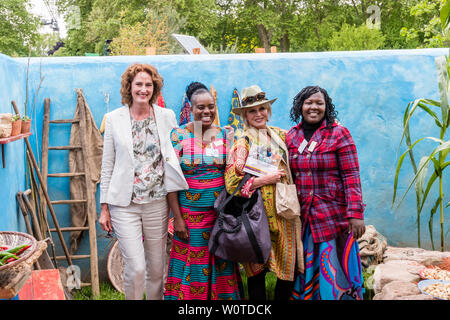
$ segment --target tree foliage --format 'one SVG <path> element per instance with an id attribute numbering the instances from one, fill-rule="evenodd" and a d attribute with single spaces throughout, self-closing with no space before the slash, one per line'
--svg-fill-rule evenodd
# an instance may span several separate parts
<path id="1" fill-rule="evenodd" d="M 39 38 L 38 29 L 40 24 L 39 20 L 30 13 L 27 9 L 30 5 L 28 0 L 2 0 L 0 3 L 0 53 L 12 56 L 26 56 L 30 53 L 30 48 Z"/>
<path id="2" fill-rule="evenodd" d="M 128 25 L 120 28 L 118 37 L 113 38 L 110 48 L 112 55 L 145 55 L 147 46 L 155 48 L 157 54 L 166 54 L 171 53 L 172 49 L 169 41 L 170 35 L 170 29 L 167 16 L 162 16 L 153 11 L 150 11 L 145 22 L 138 22 L 133 25 Z"/>
<path id="3" fill-rule="evenodd" d="M 410 15 L 415 18 L 416 23 L 409 28 L 405 27 L 401 28 L 401 35 L 405 37 L 408 42 L 412 43 L 417 47 L 441 47 L 449 43 L 450 37 L 449 31 L 442 26 L 440 15 L 441 8 L 445 5 L 449 5 L 447 0 L 422 0 L 410 8 Z"/>
<path id="4" fill-rule="evenodd" d="M 104 54 L 107 40 L 112 40 L 135 29 L 142 33 L 142 27 L 149 26 L 148 21 L 150 15 L 157 21 L 166 20 L 167 32 L 165 41 L 169 43 L 169 52 L 174 52 L 175 48 L 175 43 L 170 37 L 170 32 L 177 32 L 185 20 L 175 9 L 173 1 L 143 0 L 57 0 L 59 11 L 69 16 L 67 9 L 73 6 L 80 6 L 80 24 L 77 28 L 69 29 L 67 38 L 65 50 L 68 55 L 82 55 L 87 52 L 95 52 L 100 54 Z"/>
<path id="5" fill-rule="evenodd" d="M 347 51 L 358 50 L 375 50 L 381 48 L 383 45 L 385 38 L 380 30 L 374 29 L 370 29 L 364 25 L 357 27 L 344 24 L 341 30 L 333 33 L 332 37 L 330 40 L 329 46 L 331 50 L 336 51 L 343 50 Z"/>
<path id="6" fill-rule="evenodd" d="M 69 31 L 63 51 L 71 55 L 81 55 L 87 52 L 104 53 L 105 40 L 111 40 L 148 25 L 148 13 L 152 11 L 160 22 L 166 17 L 168 28 L 165 40 L 171 45 L 171 49 L 161 51 L 173 53 L 182 49 L 170 38 L 170 33 L 180 33 L 194 36 L 211 52 L 254 52 L 255 47 L 261 47 L 268 51 L 274 45 L 282 52 L 343 50 L 359 50 L 371 48 L 386 49 L 398 49 L 431 46 L 442 46 L 445 42 L 445 33 L 438 29 L 439 9 L 446 0 L 258 0 L 168 0 L 164 1 L 152 0 L 56 0 L 60 11 L 65 12 L 72 6 L 79 6 L 81 21 L 80 26 Z M 374 18 L 373 7 L 378 9 L 380 23 L 378 29 L 369 31 L 365 26 L 368 19 Z M 352 44 L 341 42 L 344 36 L 351 37 L 351 32 L 356 32 Z M 370 46 L 367 42 L 355 40 L 368 35 Z"/>

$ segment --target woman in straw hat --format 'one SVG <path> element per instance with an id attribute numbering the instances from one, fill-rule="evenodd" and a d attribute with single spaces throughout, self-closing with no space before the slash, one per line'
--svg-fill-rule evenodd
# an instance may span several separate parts
<path id="1" fill-rule="evenodd" d="M 233 193 L 245 175 L 244 168 L 249 157 L 255 157 L 274 166 L 271 172 L 261 176 L 252 176 L 236 194 L 243 197 L 250 197 L 260 187 L 268 220 L 272 248 L 267 262 L 263 264 L 251 263 L 242 263 L 248 278 L 248 292 L 250 300 L 266 300 L 265 276 L 268 271 L 275 273 L 277 280 L 275 288 L 275 300 L 286 300 L 290 298 L 292 292 L 296 270 L 303 271 L 302 245 L 300 239 L 300 222 L 298 218 L 288 220 L 277 214 L 275 203 L 275 187 L 277 182 L 287 182 L 288 156 L 285 141 L 285 131 L 279 128 L 266 125 L 271 115 L 271 105 L 276 99 L 268 100 L 261 88 L 255 85 L 242 89 L 241 98 L 241 105 L 232 111 L 244 119 L 245 126 L 243 134 L 231 149 L 230 156 L 225 175 L 226 188 L 229 193 Z"/>

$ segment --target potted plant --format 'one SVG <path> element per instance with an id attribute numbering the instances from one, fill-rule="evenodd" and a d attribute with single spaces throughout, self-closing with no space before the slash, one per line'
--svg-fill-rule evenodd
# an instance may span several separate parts
<path id="1" fill-rule="evenodd" d="M 22 126 L 22 122 L 21 118 L 19 114 L 15 114 L 17 115 L 13 115 L 12 120 L 12 128 L 10 137 L 11 136 L 15 136 L 20 134 L 21 132 Z"/>
<path id="2" fill-rule="evenodd" d="M 31 124 L 31 120 L 28 116 L 24 115 L 22 118 L 22 125 L 21 132 L 22 134 L 30 132 Z"/>

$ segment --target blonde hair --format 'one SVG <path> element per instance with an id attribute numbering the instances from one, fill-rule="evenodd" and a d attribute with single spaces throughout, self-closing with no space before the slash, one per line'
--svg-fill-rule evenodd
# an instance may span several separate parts
<path id="1" fill-rule="evenodd" d="M 267 122 L 269 121 L 272 115 L 272 110 L 271 105 L 270 103 L 266 103 L 264 104 L 250 108 L 246 108 L 242 110 L 241 118 L 243 119 L 244 125 L 244 129 L 246 129 L 251 128 L 251 127 L 247 119 L 247 114 L 248 110 L 249 110 L 256 107 L 264 106 L 268 111 L 268 117 Z"/>

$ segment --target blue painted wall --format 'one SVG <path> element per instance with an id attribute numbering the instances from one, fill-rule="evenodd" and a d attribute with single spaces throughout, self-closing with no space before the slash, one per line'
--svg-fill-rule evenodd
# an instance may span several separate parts
<path id="1" fill-rule="evenodd" d="M 200 81 L 217 88 L 219 113 L 222 125 L 226 122 L 230 108 L 232 89 L 257 84 L 271 97 L 279 98 L 274 104 L 271 124 L 287 129 L 295 125 L 288 119 L 293 97 L 306 85 L 319 85 L 327 89 L 337 109 L 340 122 L 349 129 L 355 140 L 359 156 L 364 201 L 367 205 L 365 216 L 367 224 L 373 224 L 380 233 L 386 236 L 390 245 L 403 246 L 417 246 L 415 197 L 412 190 L 398 210 L 391 210 L 396 153 L 402 130 L 403 112 L 408 102 L 416 98 L 423 97 L 439 100 L 437 80 L 434 57 L 449 54 L 447 49 L 416 50 L 273 54 L 205 55 L 102 57 L 39 58 L 31 59 L 30 90 L 34 97 L 40 78 L 44 78 L 36 100 L 37 141 L 31 140 L 36 154 L 40 154 L 40 143 L 44 98 L 51 98 L 51 119 L 72 118 L 76 104 L 75 88 L 82 88 L 98 128 L 105 113 L 120 106 L 120 77 L 128 65 L 134 62 L 144 62 L 156 66 L 165 79 L 163 93 L 167 107 L 179 114 L 185 86 L 192 81 Z M 427 115 L 418 112 L 412 123 L 412 140 L 425 136 L 438 136 L 439 132 Z M 70 125 L 53 125 L 50 130 L 50 145 L 66 145 L 69 140 Z M 55 178 L 49 182 L 49 194 L 52 199 L 68 199 L 69 181 Z M 68 152 L 54 152 L 50 154 L 49 172 L 65 172 L 68 168 Z M 431 204 L 424 208 L 422 223 L 422 247 L 431 248 L 427 226 Z M 98 227 L 100 266 L 102 272 L 108 250 L 108 240 L 100 237 L 105 233 Z M 409 161 L 405 161 L 399 182 L 399 194 L 404 192 L 411 176 Z M 1 57 L 0 62 L 26 72 L 26 60 Z M 69 225 L 69 208 L 59 205 L 56 209 L 60 225 Z M 435 244 L 439 247 L 439 217 L 435 216 L 433 225 Z M 446 204 L 450 198 L 449 170 L 445 182 Z M 416 151 L 428 153 L 433 144 L 425 142 Z M 0 170 L 0 179 L 16 173 L 10 168 Z M 86 236 L 78 254 L 85 254 L 88 249 L 88 239 Z M 6 220 L 18 220 L 13 209 L 7 212 Z M 444 226 L 449 227 L 448 207 Z M 21 75 L 18 87 L 23 88 L 24 79 Z M 450 243 L 450 235 L 446 233 L 447 250 Z M 15 199 L 11 196 L 7 196 L 7 202 Z M 83 268 L 88 264 L 79 263 Z M 3 192 L 0 198 L 3 204 Z"/>
<path id="2" fill-rule="evenodd" d="M 0 231 L 26 231 L 24 220 L 19 211 L 16 201 L 15 195 L 19 190 L 24 192 L 25 186 L 25 144 L 23 140 L 19 140 L 4 145 L 5 161 L 5 169 L 0 162 Z M 15 113 L 11 103 L 13 99 L 16 103 L 19 111 L 22 115 L 25 109 L 26 91 L 26 65 L 10 58 L 4 55 L 0 54 L 0 113 Z"/>

